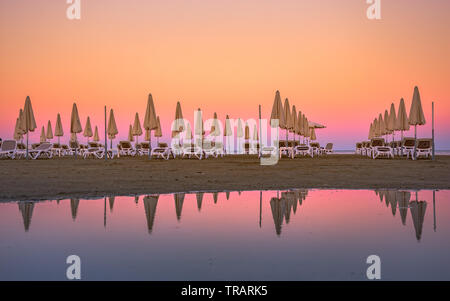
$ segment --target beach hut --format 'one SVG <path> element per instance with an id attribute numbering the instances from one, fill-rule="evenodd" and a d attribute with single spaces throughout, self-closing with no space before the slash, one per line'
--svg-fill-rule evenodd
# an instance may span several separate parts
<path id="1" fill-rule="evenodd" d="M 134 122 L 132 128 L 132 136 L 135 136 L 136 138 L 136 145 L 138 142 L 138 137 L 142 135 L 143 133 L 143 132 L 140 121 L 139 116 L 139 115 L 136 111 Z M 157 120 L 158 122 L 158 119 Z"/>
<path id="2" fill-rule="evenodd" d="M 426 122 L 421 102 L 420 94 L 417 85 L 414 89 L 413 97 L 409 116 L 409 124 L 414 126 L 415 139 L 417 140 L 417 125 L 424 125 L 427 123 Z M 414 149 L 414 153 L 413 157 L 415 160 L 416 156 L 416 148 L 417 144 L 416 142 Z"/>
<path id="3" fill-rule="evenodd" d="M 149 131 L 148 139 L 149 143 L 149 158 L 151 158 L 151 131 L 157 129 L 157 121 L 153 98 L 151 93 L 150 95 L 149 93 L 147 107 L 143 125 L 145 130 Z M 178 105 L 177 108 L 178 110 Z M 181 107 L 180 110 L 181 112 Z"/>
<path id="4" fill-rule="evenodd" d="M 62 124 L 60 115 L 58 112 L 57 117 L 57 119 L 55 127 L 55 132 L 54 134 L 57 138 L 58 136 L 58 144 L 60 144 L 60 137 L 64 136 L 64 133 Z"/>
<path id="5" fill-rule="evenodd" d="M 32 107 L 31 100 L 29 96 L 27 96 L 24 107 L 23 113 L 23 117 L 21 127 L 20 127 L 26 135 L 27 136 L 26 151 L 26 157 L 28 160 L 29 140 L 29 132 L 33 132 L 37 128 L 35 120 L 34 113 Z"/>

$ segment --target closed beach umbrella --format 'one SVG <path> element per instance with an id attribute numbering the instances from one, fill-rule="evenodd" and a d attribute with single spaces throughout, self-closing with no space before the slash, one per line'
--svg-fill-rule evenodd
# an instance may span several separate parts
<path id="1" fill-rule="evenodd" d="M 71 210 L 72 219 L 75 221 L 77 217 L 77 214 L 80 200 L 76 198 L 73 198 L 70 200 Z"/>
<path id="2" fill-rule="evenodd" d="M 27 136 L 26 153 L 26 157 L 28 160 L 28 148 L 29 132 L 33 132 L 37 128 L 32 107 L 31 101 L 29 96 L 27 96 L 24 107 L 23 113 L 23 117 L 22 121 L 21 128 Z"/>
<path id="3" fill-rule="evenodd" d="M 159 144 L 159 138 L 163 137 L 162 136 L 162 130 L 159 115 L 157 118 L 157 122 L 158 126 L 156 130 L 155 129 L 155 134 L 154 134 L 157 139 L 157 143 Z"/>
<path id="4" fill-rule="evenodd" d="M 274 121 L 278 119 L 278 127 L 282 129 L 286 128 L 284 115 L 284 111 L 279 91 L 276 91 L 276 93 L 272 109 L 271 116 L 271 127 L 275 127 Z"/>
<path id="5" fill-rule="evenodd" d="M 387 125 L 388 125 L 388 129 L 393 135 L 393 142 L 394 140 L 395 131 L 397 130 L 397 117 L 394 103 L 392 103 L 390 109 L 389 117 Z"/>
<path id="6" fill-rule="evenodd" d="M 23 135 L 20 128 L 20 119 L 18 118 L 17 117 L 14 131 L 14 139 L 17 141 L 19 141 L 23 139 Z"/>
<path id="7" fill-rule="evenodd" d="M 202 147 L 203 143 L 203 137 L 205 133 L 204 129 L 204 125 L 202 116 L 202 112 L 200 108 L 198 108 L 198 109 L 195 116 L 195 122 L 194 135 L 198 137 L 200 137 L 197 142 L 200 147 Z"/>
<path id="8" fill-rule="evenodd" d="M 19 211 L 20 211 L 22 215 L 25 232 L 28 232 L 30 227 L 33 213 L 34 206 L 34 202 L 20 202 L 18 203 Z"/>
<path id="9" fill-rule="evenodd" d="M 316 138 L 315 128 L 313 128 L 315 127 L 311 128 L 310 138 L 313 142 L 314 141 L 318 138 Z"/>
<path id="10" fill-rule="evenodd" d="M 310 128 L 321 129 L 326 128 L 326 126 L 318 123 L 316 122 L 309 121 L 308 123 L 309 127 Z"/>
<path id="11" fill-rule="evenodd" d="M 59 112 L 57 116 L 57 120 L 56 122 L 54 135 L 57 137 L 58 137 L 58 145 L 60 142 L 60 137 L 64 136 L 64 133 L 62 124 L 60 115 Z"/>
<path id="12" fill-rule="evenodd" d="M 414 201 L 410 202 L 410 210 L 415 230 L 417 240 L 420 241 L 422 233 L 423 226 L 425 214 L 426 212 L 427 203 L 423 201 Z"/>
<path id="13" fill-rule="evenodd" d="M 46 138 L 49 140 L 53 139 L 54 135 L 53 137 L 53 132 L 51 122 L 49 119 L 47 127 Z"/>
<path id="14" fill-rule="evenodd" d="M 296 107 L 294 104 L 292 107 L 292 118 L 291 116 L 292 122 L 292 127 L 291 131 L 294 135 L 294 142 L 295 140 L 295 135 L 297 134 L 298 130 L 297 114 Z"/>
<path id="15" fill-rule="evenodd" d="M 133 142 L 134 140 L 134 138 L 132 129 L 132 125 L 130 124 L 129 126 L 128 139 L 129 142 Z"/>
<path id="16" fill-rule="evenodd" d="M 369 140 L 372 139 L 373 135 L 373 123 L 371 123 L 369 129 L 368 138 Z"/>
<path id="17" fill-rule="evenodd" d="M 250 131 L 248 123 L 246 121 L 245 128 L 245 140 L 249 140 L 250 138 Z"/>
<path id="18" fill-rule="evenodd" d="M 75 135 L 82 132 L 82 127 L 81 125 L 77 107 L 76 103 L 74 103 L 73 106 L 71 116 L 71 128 L 70 130 L 71 134 L 75 134 Z"/>
<path id="19" fill-rule="evenodd" d="M 286 137 L 286 145 L 287 147 L 288 136 L 288 132 L 293 129 L 292 116 L 291 109 L 290 111 L 290 106 L 288 98 L 286 98 L 284 104 L 284 117 L 285 121 Z"/>
<path id="20" fill-rule="evenodd" d="M 233 131 L 231 126 L 231 122 L 228 115 L 226 115 L 225 125 L 225 129 L 224 134 L 227 138 L 227 148 L 228 152 L 231 152 L 231 148 L 230 139 L 229 137 L 233 135 Z"/>
<path id="21" fill-rule="evenodd" d="M 282 225 L 284 219 L 284 215 L 286 210 L 286 205 L 285 200 L 284 198 L 280 199 L 274 197 L 270 200 L 270 204 L 273 218 L 275 226 L 276 233 L 279 237 L 281 235 Z"/>
<path id="22" fill-rule="evenodd" d="M 143 125 L 145 130 L 149 131 L 148 142 L 149 140 L 149 158 L 151 158 L 151 131 L 156 129 L 158 125 L 157 126 L 156 110 L 155 112 L 154 102 L 152 96 L 152 94 L 149 94 L 148 99 L 147 107 Z"/>
<path id="23" fill-rule="evenodd" d="M 253 141 L 257 142 L 258 140 L 259 142 L 259 137 L 256 123 L 254 126 L 253 135 Z"/>
<path id="24" fill-rule="evenodd" d="M 378 120 L 376 117 L 373 122 L 373 135 L 372 139 L 373 138 L 380 136 L 378 134 Z"/>
<path id="25" fill-rule="evenodd" d="M 181 106 L 180 102 L 177 102 L 175 115 L 175 119 L 173 125 L 172 131 L 177 132 L 183 132 L 185 128 L 185 125 L 182 112 Z"/>
<path id="26" fill-rule="evenodd" d="M 389 125 L 389 118 L 390 118 L 388 110 L 385 110 L 384 116 L 385 128 L 385 134 L 387 135 L 391 133 L 391 132 L 388 127 Z"/>
<path id="27" fill-rule="evenodd" d="M 114 113 L 113 109 L 111 109 L 108 123 L 107 131 L 108 137 L 109 137 L 111 141 L 110 144 L 112 150 L 112 141 L 118 133 L 118 131 L 114 115 Z"/>
<path id="28" fill-rule="evenodd" d="M 403 141 L 403 131 L 408 131 L 410 128 L 409 122 L 409 118 L 408 118 L 405 105 L 404 100 L 405 99 L 401 98 L 399 107 L 398 111 L 398 115 L 396 120 L 397 122 L 396 126 L 396 130 L 402 131 L 401 132 L 401 138 Z"/>
<path id="29" fill-rule="evenodd" d="M 299 136 L 299 142 L 300 142 L 302 134 L 302 115 L 301 111 L 298 112 L 297 121 L 297 133 Z"/>
<path id="30" fill-rule="evenodd" d="M 400 191 L 396 192 L 396 198 L 398 202 L 398 205 L 402 223 L 404 225 L 406 225 L 407 211 L 408 213 L 409 204 L 411 196 L 411 193 L 406 191 Z"/>
<path id="31" fill-rule="evenodd" d="M 305 116 L 304 121 L 304 137 L 309 138 L 311 133 L 309 127 L 309 122 L 307 118 Z"/>
<path id="32" fill-rule="evenodd" d="M 150 131 L 149 130 L 145 130 L 145 139 L 144 137 L 145 141 L 150 141 Z"/>
<path id="33" fill-rule="evenodd" d="M 240 154 L 241 150 L 241 144 L 240 142 L 242 137 L 244 137 L 244 130 L 242 122 L 242 121 L 239 117 L 238 121 L 237 130 L 238 146 L 238 151 Z"/>
<path id="34" fill-rule="evenodd" d="M 40 143 L 42 143 L 46 142 L 46 135 L 44 126 L 42 126 L 42 128 L 40 138 Z"/>
<path id="35" fill-rule="evenodd" d="M 85 127 L 83 134 L 84 137 L 86 137 L 88 142 L 89 142 L 89 137 L 90 139 L 93 135 L 92 126 L 91 127 L 90 117 L 87 117 L 87 119 Z"/>
<path id="36" fill-rule="evenodd" d="M 377 124 L 377 133 L 379 137 L 385 135 L 386 131 L 385 127 L 385 123 L 383 119 L 382 115 L 380 112 Z"/>
<path id="37" fill-rule="evenodd" d="M 188 140 L 192 140 L 193 138 L 193 137 L 190 125 L 188 122 L 185 129 L 185 139 Z"/>
<path id="38" fill-rule="evenodd" d="M 138 143 L 138 137 L 142 135 L 143 133 L 143 132 L 140 121 L 138 112 L 137 114 L 136 112 L 134 123 L 132 129 L 132 135 L 135 136 L 136 136 L 136 143 Z M 158 123 L 158 117 L 157 119 L 157 125 Z"/>
<path id="39" fill-rule="evenodd" d="M 424 125 L 427 123 L 426 122 L 421 102 L 420 94 L 417 85 L 414 89 L 413 99 L 412 102 L 409 117 L 409 124 L 414 126 L 415 132 L 415 139 L 417 139 L 417 125 Z M 414 154 L 414 159 L 416 156 L 416 145 L 415 143 Z"/>
<path id="40" fill-rule="evenodd" d="M 213 121 L 210 132 L 210 135 L 216 137 L 220 136 L 221 134 L 219 121 L 217 115 L 217 114 L 215 111 Z"/>
<path id="41" fill-rule="evenodd" d="M 96 125 L 95 129 L 93 141 L 95 142 L 99 142 L 100 140 L 98 131 L 98 127 Z"/>

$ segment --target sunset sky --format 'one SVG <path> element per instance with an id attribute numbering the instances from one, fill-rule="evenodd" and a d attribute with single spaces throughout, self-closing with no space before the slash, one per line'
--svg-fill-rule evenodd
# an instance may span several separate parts
<path id="1" fill-rule="evenodd" d="M 103 108 L 114 108 L 119 129 L 118 139 L 124 139 L 137 111 L 143 120 L 149 92 L 154 96 L 156 111 L 162 121 L 163 132 L 166 139 L 175 113 L 176 102 L 180 100 L 185 118 L 193 120 L 193 111 L 200 107 L 208 119 L 216 111 L 223 121 L 227 113 L 233 118 L 258 118 L 258 104 L 262 104 L 263 118 L 269 118 L 275 91 L 279 90 L 283 99 L 287 98 L 312 121 L 327 124 L 327 129 L 317 131 L 319 143 L 334 142 L 336 149 L 352 149 L 357 141 L 366 140 L 370 122 L 394 102 L 397 109 L 400 98 L 405 98 L 408 114 L 415 85 L 420 88 L 427 125 L 418 129 L 419 137 L 431 137 L 431 102 L 435 101 L 437 149 L 450 149 L 450 0 L 382 0 L 382 20 L 367 20 L 365 0 L 277 0 L 208 0 L 170 0 L 164 1 L 120 0 L 81 0 L 81 20 L 68 20 L 66 16 L 67 0 L 0 0 L 0 138 L 12 138 L 15 121 L 27 95 L 31 97 L 38 128 L 31 136 L 32 141 L 38 141 L 41 127 L 51 120 L 54 127 L 57 113 L 61 113 L 65 133 L 69 133 L 69 123 L 72 104 L 76 100 L 83 128 L 87 117 L 103 131 Z"/>

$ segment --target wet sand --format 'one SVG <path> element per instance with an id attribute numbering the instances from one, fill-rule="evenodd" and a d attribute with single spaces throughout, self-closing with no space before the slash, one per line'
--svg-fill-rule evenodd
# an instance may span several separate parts
<path id="1" fill-rule="evenodd" d="M 438 156 L 436 161 L 426 160 L 413 161 L 404 159 L 389 160 L 385 159 L 374 160 L 353 155 L 330 155 L 326 157 L 316 158 L 281 159 L 275 166 L 261 166 L 256 156 L 232 156 L 216 159 L 197 160 L 193 159 L 157 160 L 149 160 L 145 157 L 135 158 L 121 158 L 105 162 L 104 160 L 63 158 L 59 159 L 30 161 L 20 160 L 0 160 L 0 200 L 27 200 L 60 199 L 71 197 L 101 197 L 107 195 L 127 195 L 180 192 L 184 191 L 265 190 L 295 188 L 326 188 L 359 189 L 391 188 L 406 189 L 450 189 L 450 156 Z"/>

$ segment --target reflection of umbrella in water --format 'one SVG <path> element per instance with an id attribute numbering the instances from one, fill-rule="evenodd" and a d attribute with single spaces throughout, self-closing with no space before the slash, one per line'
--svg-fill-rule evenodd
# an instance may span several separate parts
<path id="1" fill-rule="evenodd" d="M 75 220 L 77 216 L 78 209 L 80 200 L 78 199 L 72 199 L 70 200 L 71 210 L 72 218 L 75 222 Z"/>
<path id="2" fill-rule="evenodd" d="M 414 225 L 417 240 L 420 241 L 422 233 L 423 224 L 427 205 L 428 204 L 424 201 L 414 201 L 410 202 L 410 209 L 412 218 Z"/>
<path id="3" fill-rule="evenodd" d="M 138 204 L 139 200 L 139 196 L 135 196 L 135 203 Z"/>
<path id="4" fill-rule="evenodd" d="M 143 200 L 145 212 L 147 223 L 148 229 L 148 233 L 151 234 L 154 222 L 157 204 L 159 197 L 159 195 L 155 195 L 151 196 L 145 196 Z"/>
<path id="5" fill-rule="evenodd" d="M 398 205 L 401 218 L 403 226 L 404 225 L 406 225 L 406 221 L 409 204 L 410 199 L 411 195 L 410 192 L 404 191 L 397 191 L 396 194 L 396 198 Z"/>
<path id="6" fill-rule="evenodd" d="M 284 199 L 272 198 L 270 202 L 271 209 L 274 221 L 276 232 L 279 237 L 281 234 L 282 226 L 285 210 L 286 205 Z"/>
<path id="7" fill-rule="evenodd" d="M 214 192 L 213 195 L 214 204 L 217 204 L 218 198 L 218 192 Z"/>
<path id="8" fill-rule="evenodd" d="M 20 202 L 18 203 L 19 211 L 21 212 L 23 220 L 24 226 L 24 230 L 28 233 L 31 222 L 34 206 L 34 202 Z"/>
<path id="9" fill-rule="evenodd" d="M 393 216 L 395 216 L 396 212 L 397 206 L 396 192 L 394 191 L 388 191 L 386 194 L 386 198 L 388 199 L 389 203 L 391 206 L 391 208 Z"/>
<path id="10" fill-rule="evenodd" d="M 109 200 L 110 211 L 112 214 L 114 205 L 115 198 L 116 197 L 112 196 L 108 198 L 110 199 Z"/>
<path id="11" fill-rule="evenodd" d="M 226 199 L 229 200 L 230 194 L 230 193 L 228 190 L 226 193 Z"/>
<path id="12" fill-rule="evenodd" d="M 175 205 L 177 220 L 180 220 L 181 218 L 183 204 L 185 196 L 185 194 L 183 193 L 178 193 L 174 194 Z"/>
<path id="13" fill-rule="evenodd" d="M 196 197 L 197 201 L 198 211 L 200 212 L 201 210 L 203 198 L 204 193 L 196 193 Z"/>

